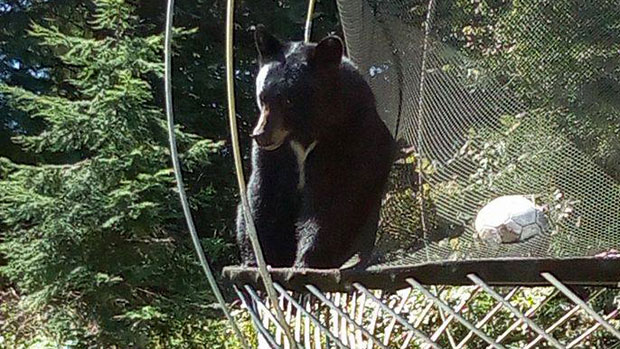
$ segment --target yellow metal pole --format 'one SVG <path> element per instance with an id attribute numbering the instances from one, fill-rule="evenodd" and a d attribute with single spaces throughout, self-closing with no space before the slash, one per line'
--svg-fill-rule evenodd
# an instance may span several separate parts
<path id="1" fill-rule="evenodd" d="M 309 0 L 307 14 L 305 25 L 304 38 L 305 43 L 309 43 L 311 38 L 312 24 L 314 13 L 314 11 L 316 0 Z"/>
<path id="2" fill-rule="evenodd" d="M 260 245 L 253 220 L 251 216 L 246 193 L 246 186 L 243 171 L 236 118 L 234 84 L 233 50 L 234 16 L 234 0 L 227 0 L 226 25 L 226 75 L 228 107 L 228 112 L 235 167 L 246 227 L 257 262 L 259 273 L 263 281 L 267 295 L 276 312 L 276 316 L 292 348 L 297 348 L 297 344 L 294 338 L 283 313 L 279 306 L 277 295 L 275 291 L 271 277 L 268 271 Z"/>

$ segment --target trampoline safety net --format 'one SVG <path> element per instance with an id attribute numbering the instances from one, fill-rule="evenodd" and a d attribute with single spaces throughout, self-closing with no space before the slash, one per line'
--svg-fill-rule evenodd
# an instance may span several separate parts
<path id="1" fill-rule="evenodd" d="M 412 150 L 395 164 L 384 200 L 379 233 L 372 267 L 411 265 L 428 262 L 535 257 L 569 258 L 591 256 L 618 248 L 620 244 L 620 8 L 616 0 L 574 1 L 527 0 L 519 1 L 437 0 L 423 1 L 339 0 L 338 4 L 349 55 L 365 75 L 375 93 L 380 114 L 403 148 Z M 524 195 L 546 210 L 551 229 L 522 242 L 507 244 L 485 242 L 476 237 L 473 225 L 477 212 L 493 198 L 510 194 Z"/>

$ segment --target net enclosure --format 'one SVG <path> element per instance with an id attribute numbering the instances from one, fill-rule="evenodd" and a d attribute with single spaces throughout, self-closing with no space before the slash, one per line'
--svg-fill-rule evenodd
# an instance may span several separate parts
<path id="1" fill-rule="evenodd" d="M 616 0 L 575 1 L 511 0 L 480 1 L 476 0 L 338 0 L 338 6 L 348 54 L 370 84 L 375 94 L 379 113 L 403 150 L 401 158 L 394 164 L 382 208 L 380 225 L 372 262 L 364 273 L 402 272 L 424 266 L 424 275 L 462 275 L 448 278 L 454 283 L 466 282 L 465 274 L 472 271 L 486 272 L 487 280 L 516 284 L 519 278 L 536 283 L 541 271 L 554 271 L 576 283 L 580 280 L 616 284 L 620 270 L 616 251 L 620 246 L 620 7 Z M 549 228 L 523 241 L 504 243 L 479 238 L 474 228 L 475 216 L 488 201 L 504 195 L 523 195 L 542 208 L 549 223 Z M 234 278 L 251 279 L 252 271 L 230 270 L 226 272 Z M 334 280 L 350 277 L 357 280 L 361 273 L 334 275 Z M 368 279 L 381 283 L 385 280 L 378 276 Z M 300 285 L 308 280 L 297 274 Z"/>
<path id="2" fill-rule="evenodd" d="M 348 55 L 372 86 L 380 115 L 400 145 L 401 155 L 394 164 L 383 201 L 378 234 L 370 266 L 364 269 L 320 270 L 275 269 L 259 271 L 255 268 L 227 267 L 222 274 L 232 281 L 258 332 L 259 347 L 353 348 L 432 347 L 470 348 L 619 347 L 617 289 L 599 287 L 620 285 L 620 46 L 620 7 L 617 0 L 487 0 L 336 0 Z M 526 197 L 544 213 L 548 226 L 533 235 L 508 242 L 482 238 L 475 228 L 476 215 L 492 200 L 507 195 Z M 579 311 L 590 320 L 593 326 L 571 333 Z M 467 305 L 479 298 L 493 299 L 489 308 Z M 586 344 L 597 328 L 604 328 L 608 336 Z M 498 326 L 501 313 L 513 315 L 511 322 Z M 259 292 L 272 288 L 268 301 Z M 444 285 L 471 285 L 452 288 Z"/>
<path id="3" fill-rule="evenodd" d="M 365 1 L 343 0 L 338 3 L 350 57 L 366 75 L 377 98 L 379 112 L 396 138 L 415 151 L 394 166 L 391 184 L 384 201 L 375 265 L 388 266 L 442 261 L 539 257 L 564 258 L 591 256 L 618 248 L 620 241 L 620 12 L 617 1 L 431 1 Z M 478 211 L 493 198 L 509 194 L 527 195 L 546 210 L 551 229 L 526 241 L 511 244 L 493 243 L 476 238 L 473 221 Z"/>

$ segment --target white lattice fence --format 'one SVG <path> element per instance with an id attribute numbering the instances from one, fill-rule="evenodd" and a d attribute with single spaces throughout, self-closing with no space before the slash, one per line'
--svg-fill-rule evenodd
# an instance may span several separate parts
<path id="1" fill-rule="evenodd" d="M 350 292 L 323 292 L 309 284 L 304 293 L 288 291 L 278 284 L 274 284 L 279 296 L 279 307 L 283 310 L 299 347 L 306 348 L 535 348 L 543 347 L 566 348 L 586 347 L 591 348 L 620 348 L 620 322 L 616 319 L 620 310 L 620 289 L 593 287 L 567 287 L 549 274 L 541 274 L 552 285 L 544 287 L 492 287 L 473 274 L 468 275 L 473 286 L 424 286 L 411 277 L 406 280 L 410 286 L 394 292 L 368 289 L 356 282 Z M 259 347 L 291 347 L 272 311 L 273 307 L 250 286 L 246 285 L 238 292 L 259 333 Z"/>

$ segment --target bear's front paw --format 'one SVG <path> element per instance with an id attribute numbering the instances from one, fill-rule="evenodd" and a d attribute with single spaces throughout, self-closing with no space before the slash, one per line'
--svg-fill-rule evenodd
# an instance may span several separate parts
<path id="1" fill-rule="evenodd" d="M 309 268 L 309 265 L 306 260 L 298 258 L 294 263 L 292 268 L 297 269 L 304 269 Z"/>
<path id="2" fill-rule="evenodd" d="M 293 268 L 287 268 L 283 275 L 284 277 L 285 282 L 288 283 L 291 281 L 297 272 L 299 270 L 295 267 L 291 267 Z"/>

